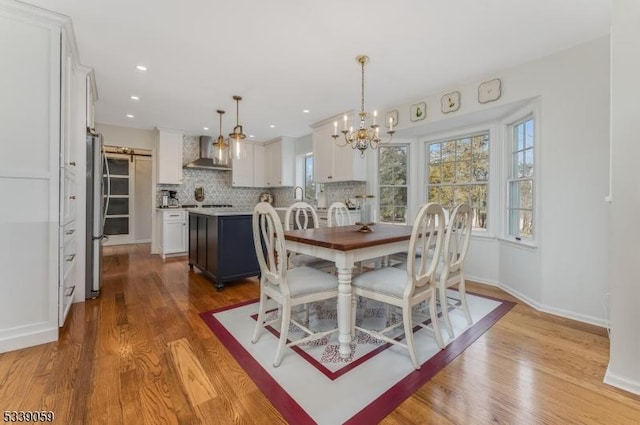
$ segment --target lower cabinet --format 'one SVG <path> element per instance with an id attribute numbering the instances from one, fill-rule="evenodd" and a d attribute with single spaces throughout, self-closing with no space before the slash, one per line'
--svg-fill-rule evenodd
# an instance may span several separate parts
<path id="1" fill-rule="evenodd" d="M 253 242 L 252 215 L 212 215 L 189 212 L 189 265 L 192 270 L 194 266 L 214 282 L 217 289 L 223 289 L 224 283 L 247 277 L 259 275 L 260 271 Z"/>
<path id="2" fill-rule="evenodd" d="M 163 258 L 175 255 L 183 255 L 187 253 L 188 247 L 187 243 L 188 239 L 187 230 L 187 212 L 183 210 L 163 210 L 158 212 L 160 218 L 159 222 L 160 234 L 160 253 Z"/>

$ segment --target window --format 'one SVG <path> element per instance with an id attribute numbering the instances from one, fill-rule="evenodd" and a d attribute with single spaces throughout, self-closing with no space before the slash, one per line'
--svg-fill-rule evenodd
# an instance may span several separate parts
<path id="1" fill-rule="evenodd" d="M 304 158 L 304 188 L 305 198 L 308 199 L 315 200 L 316 196 L 316 191 L 315 184 L 313 180 L 313 153 L 307 153 Z"/>
<path id="2" fill-rule="evenodd" d="M 388 223 L 407 223 L 408 187 L 407 183 L 408 169 L 407 161 L 409 145 L 398 145 L 379 146 L 378 164 L 379 176 L 379 193 L 380 221 Z"/>
<path id="3" fill-rule="evenodd" d="M 528 117 L 511 125 L 510 153 L 509 158 L 510 164 L 509 168 L 507 206 L 508 215 L 508 234 L 518 240 L 526 239 L 531 240 L 534 235 L 533 199 L 534 173 L 534 117 Z"/>
<path id="4" fill-rule="evenodd" d="M 470 136 L 427 143 L 427 156 L 426 160 L 428 173 L 426 186 L 428 202 L 439 202 L 443 207 L 450 210 L 457 204 L 464 202 L 469 203 L 473 210 L 473 230 L 487 230 L 487 201 L 489 173 L 489 134 L 485 132 Z"/>

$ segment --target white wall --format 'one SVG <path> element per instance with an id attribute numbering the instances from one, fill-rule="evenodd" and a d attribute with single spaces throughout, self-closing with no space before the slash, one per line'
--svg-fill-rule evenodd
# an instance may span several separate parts
<path id="1" fill-rule="evenodd" d="M 96 123 L 96 131 L 103 134 L 104 145 L 127 147 L 139 149 L 155 150 L 157 142 L 157 136 L 153 130 L 145 130 L 108 125 L 106 124 Z"/>
<path id="2" fill-rule="evenodd" d="M 640 283 L 637 276 L 637 269 L 640 258 L 637 243 L 639 239 L 638 217 L 640 213 L 640 182 L 637 175 L 637 160 L 640 156 L 638 109 L 640 64 L 640 3 L 636 0 L 616 0 L 612 2 L 611 77 L 612 84 L 611 97 L 611 117 L 612 187 L 611 226 L 604 226 L 611 229 L 610 282 L 610 306 L 611 310 L 610 361 L 604 382 L 640 394 L 640 338 L 638 328 L 640 321 Z"/>
<path id="3" fill-rule="evenodd" d="M 607 251 L 609 210 L 604 198 L 608 193 L 609 159 L 609 38 L 602 38 L 553 55 L 491 75 L 468 84 L 445 88 L 439 93 L 399 106 L 400 123 L 398 133 L 403 136 L 412 135 L 421 142 L 432 139 L 435 135 L 460 129 L 497 126 L 496 137 L 492 136 L 492 151 L 499 147 L 493 141 L 500 140 L 506 117 L 528 106 L 538 114 L 537 161 L 538 185 L 537 248 L 528 248 L 500 239 L 503 207 L 499 200 L 505 195 L 504 176 L 494 175 L 491 205 L 494 211 L 488 238 L 476 237 L 472 239 L 466 270 L 470 277 L 488 283 L 495 283 L 539 309 L 591 323 L 606 325 L 608 320 L 604 302 L 608 293 L 607 280 L 609 255 Z M 498 101 L 482 105 L 476 101 L 479 82 L 498 77 L 502 80 L 502 96 Z M 461 106 L 459 111 L 445 115 L 440 112 L 440 95 L 454 90 L 461 91 Z M 427 119 L 416 124 L 408 120 L 410 105 L 420 101 L 427 102 Z M 496 168 L 500 158 L 491 165 Z"/>

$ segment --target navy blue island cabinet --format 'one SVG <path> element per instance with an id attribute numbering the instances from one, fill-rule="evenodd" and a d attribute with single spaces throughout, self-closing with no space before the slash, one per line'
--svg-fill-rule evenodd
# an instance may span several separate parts
<path id="1" fill-rule="evenodd" d="M 251 213 L 244 214 L 217 212 L 197 212 L 189 211 L 189 266 L 191 270 L 195 267 L 214 282 L 217 289 L 222 289 L 225 283 L 244 278 L 259 275 L 260 271 L 253 242 L 252 221 Z"/>

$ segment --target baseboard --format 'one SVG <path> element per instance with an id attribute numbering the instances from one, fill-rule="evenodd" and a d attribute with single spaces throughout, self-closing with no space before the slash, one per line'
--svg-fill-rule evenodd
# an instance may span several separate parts
<path id="1" fill-rule="evenodd" d="M 51 342 L 58 340 L 58 327 L 50 328 L 42 328 L 42 324 L 38 325 L 23 327 L 18 330 L 11 330 L 6 332 L 2 332 L 2 334 L 10 334 L 0 336 L 0 353 L 11 351 Z"/>
<path id="2" fill-rule="evenodd" d="M 608 321 L 601 318 L 581 314 L 549 306 L 538 302 L 510 287 L 499 282 L 485 279 L 470 275 L 466 275 L 466 279 L 472 281 L 492 286 L 496 286 L 535 309 L 542 312 L 585 323 L 609 329 L 610 325 Z"/>
<path id="3" fill-rule="evenodd" d="M 614 374 L 610 372 L 609 367 L 608 366 L 603 382 L 607 384 L 621 389 L 635 394 L 640 395 L 640 382 L 628 379 Z"/>

